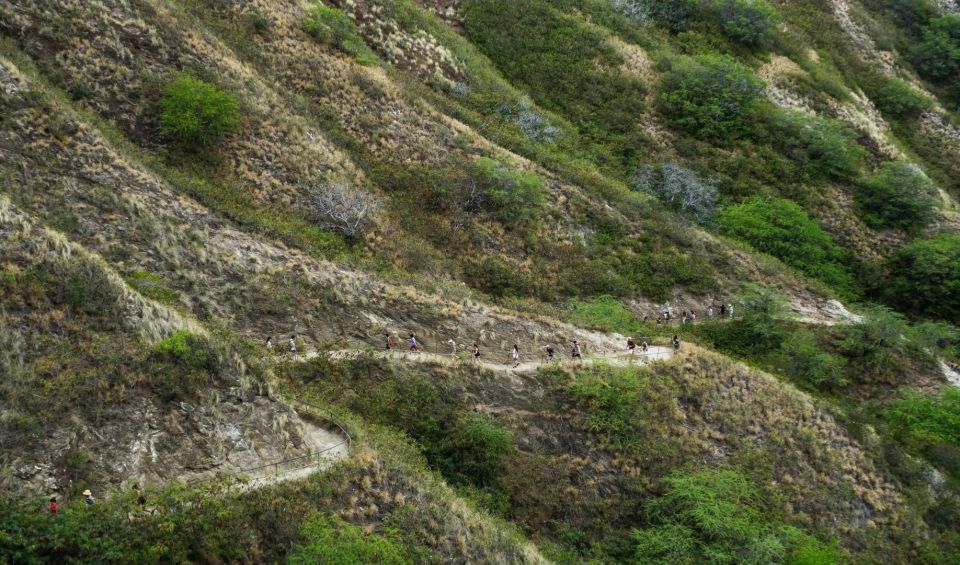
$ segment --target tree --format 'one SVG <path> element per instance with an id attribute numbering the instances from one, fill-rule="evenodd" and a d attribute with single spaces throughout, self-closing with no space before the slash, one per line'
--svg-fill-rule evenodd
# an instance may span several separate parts
<path id="1" fill-rule="evenodd" d="M 877 95 L 875 101 L 878 108 L 885 114 L 896 117 L 906 117 L 915 116 L 926 110 L 931 106 L 931 102 L 921 93 L 915 89 L 908 83 L 900 79 L 893 79 L 886 84 Z"/>
<path id="2" fill-rule="evenodd" d="M 930 220 L 934 206 L 936 189 L 920 169 L 910 164 L 895 162 L 886 162 L 879 171 L 860 186 L 856 193 L 856 200 L 861 209 L 864 221 L 873 228 L 896 228 L 900 229 L 921 228 Z"/>
<path id="3" fill-rule="evenodd" d="M 227 134 L 235 130 L 239 120 L 239 105 L 236 99 L 230 94 L 213 85 L 186 74 L 181 74 L 166 86 L 164 95 L 159 104 L 160 108 L 159 131 L 163 136 L 171 138 L 186 148 L 195 149 L 217 143 Z"/>
<path id="4" fill-rule="evenodd" d="M 310 202 L 318 224 L 324 229 L 337 232 L 350 240 L 359 239 L 370 225 L 373 216 L 379 207 L 379 201 L 375 196 L 364 190 L 345 183 L 335 183 L 333 184 L 319 184 L 307 188 L 309 194 Z"/>
<path id="5" fill-rule="evenodd" d="M 898 250 L 887 264 L 892 275 L 885 292 L 888 301 L 916 314 L 948 320 L 960 320 L 960 234 L 944 233 L 934 238 L 916 240 Z"/>
<path id="6" fill-rule="evenodd" d="M 664 163 L 654 167 L 645 166 L 638 169 L 633 176 L 632 184 L 635 189 L 653 194 L 665 202 L 687 214 L 698 223 L 705 224 L 713 219 L 717 205 L 717 189 L 714 180 L 700 178 L 694 172 L 672 163 Z"/>
<path id="7" fill-rule="evenodd" d="M 717 55 L 707 55 L 695 58 L 681 57 L 672 62 L 671 67 L 663 76 L 658 101 L 659 109 L 674 126 L 701 138 L 716 140 L 745 133 L 747 126 L 747 118 L 763 91 L 763 83 L 756 77 L 751 69 L 729 57 Z"/>
<path id="8" fill-rule="evenodd" d="M 923 29 L 921 41 L 914 47 L 912 54 L 913 64 L 921 75 L 934 80 L 948 79 L 957 75 L 960 70 L 960 15 L 953 14 L 931 20 L 928 26 Z"/>
<path id="9" fill-rule="evenodd" d="M 781 18 L 779 12 L 765 0 L 714 0 L 714 8 L 724 33 L 730 38 L 748 45 L 758 45 L 767 40 L 776 28 Z"/>
<path id="10" fill-rule="evenodd" d="M 753 197 L 740 204 L 722 209 L 718 216 L 724 232 L 750 243 L 754 248 L 779 258 L 786 263 L 830 285 L 841 292 L 853 292 L 853 282 L 850 274 L 841 262 L 842 254 L 830 236 L 795 203 L 788 200 L 775 198 Z"/>

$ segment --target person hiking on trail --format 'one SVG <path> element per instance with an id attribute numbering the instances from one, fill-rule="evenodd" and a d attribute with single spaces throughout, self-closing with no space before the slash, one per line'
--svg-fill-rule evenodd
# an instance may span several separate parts
<path id="1" fill-rule="evenodd" d="M 452 339 L 448 339 L 447 343 L 450 344 L 452 349 L 451 354 L 454 358 L 456 355 L 457 345 L 455 340 L 451 338 Z"/>
<path id="2" fill-rule="evenodd" d="M 386 350 L 388 351 L 392 350 L 394 346 L 393 338 L 388 332 L 386 335 L 385 333 L 386 346 Z"/>
<path id="3" fill-rule="evenodd" d="M 520 357 L 518 344 L 514 344 L 512 351 L 513 368 L 519 367 L 520 361 Z"/>
<path id="4" fill-rule="evenodd" d="M 294 354 L 298 351 L 297 350 L 295 339 L 295 335 L 291 335 L 289 339 L 289 343 L 290 351 L 293 355 Z"/>
<path id="5" fill-rule="evenodd" d="M 53 496 L 50 498 L 49 511 L 51 514 L 56 515 L 59 509 L 59 505 L 58 500 L 56 496 Z"/>
<path id="6" fill-rule="evenodd" d="M 272 336 L 268 336 L 267 340 L 266 341 L 266 348 L 271 352 L 273 351 L 273 347 Z"/>
<path id="7" fill-rule="evenodd" d="M 627 340 L 627 344 L 628 354 L 633 355 L 636 348 L 636 343 L 632 337 L 628 337 Z"/>
<path id="8" fill-rule="evenodd" d="M 572 358 L 582 362 L 582 352 L 581 347 L 577 340 L 574 340 L 572 346 L 571 354 Z"/>
<path id="9" fill-rule="evenodd" d="M 477 343 L 473 343 L 473 359 L 475 364 L 479 365 L 480 363 L 480 355 L 481 355 L 479 347 Z"/>
<path id="10" fill-rule="evenodd" d="M 727 311 L 728 309 L 729 319 L 733 319 L 734 317 L 734 311 L 732 303 L 728 304 Z"/>
<path id="11" fill-rule="evenodd" d="M 692 310 L 690 312 L 690 319 L 691 323 L 695 323 L 697 319 L 697 317 L 696 313 Z"/>
<path id="12" fill-rule="evenodd" d="M 419 352 L 419 348 L 417 340 L 414 334 L 411 333 L 408 341 L 409 345 L 409 350 L 412 352 Z"/>
<path id="13" fill-rule="evenodd" d="M 548 362 L 552 362 L 554 359 L 554 355 L 555 351 L 552 345 L 549 345 L 545 347 L 547 359 Z"/>
<path id="14" fill-rule="evenodd" d="M 648 352 L 649 346 L 649 345 L 646 339 L 643 339 L 641 343 L 641 349 L 642 353 L 646 354 Z"/>
<path id="15" fill-rule="evenodd" d="M 680 339 L 678 335 L 674 335 L 672 341 L 674 349 L 678 351 L 680 348 Z"/>
<path id="16" fill-rule="evenodd" d="M 141 511 L 145 510 L 147 500 L 144 494 L 141 490 L 139 484 L 134 484 L 132 488 L 137 495 L 137 503 L 140 507 Z"/>
<path id="17" fill-rule="evenodd" d="M 714 310 L 712 306 L 709 306 L 707 310 L 707 317 L 708 319 L 712 319 L 714 316 Z"/>
<path id="18" fill-rule="evenodd" d="M 681 325 L 685 325 L 687 323 L 688 319 L 688 315 L 686 310 L 684 310 L 682 314 L 681 323 Z"/>
<path id="19" fill-rule="evenodd" d="M 88 489 L 83 491 L 82 495 L 84 496 L 84 500 L 85 502 L 88 506 L 93 505 L 94 505 L 95 501 L 91 491 Z"/>
<path id="20" fill-rule="evenodd" d="M 726 316 L 726 304 L 721 304 L 720 309 L 720 317 L 722 318 Z"/>

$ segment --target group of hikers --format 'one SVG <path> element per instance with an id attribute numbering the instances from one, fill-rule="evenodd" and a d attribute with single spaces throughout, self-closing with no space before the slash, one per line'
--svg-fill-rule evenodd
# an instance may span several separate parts
<path id="1" fill-rule="evenodd" d="M 141 510 L 146 510 L 147 499 L 139 484 L 134 484 L 132 488 L 136 495 L 136 501 Z M 55 515 L 60 512 L 61 503 L 57 495 L 52 495 L 49 500 L 49 513 Z M 93 506 L 96 502 L 91 490 L 86 488 L 82 493 L 84 503 L 88 506 Z"/>
<path id="2" fill-rule="evenodd" d="M 570 355 L 572 360 L 579 361 L 583 359 L 583 349 L 579 340 L 573 339 L 570 348 Z M 521 355 L 519 343 L 513 343 L 511 350 L 511 357 L 513 369 L 519 367 L 521 362 Z M 407 344 L 410 352 L 415 353 L 420 352 L 420 345 L 414 333 L 410 333 Z M 543 351 L 547 362 L 554 362 L 556 354 L 556 347 L 551 344 L 543 347 Z M 475 342 L 470 349 L 474 364 L 480 365 L 481 351 L 479 344 Z M 389 352 L 396 349 L 396 343 L 392 335 L 388 333 L 385 337 L 385 349 Z M 627 337 L 627 353 L 633 355 L 638 347 L 637 341 L 631 337 Z M 647 354 L 650 346 L 646 339 L 642 339 L 639 344 L 640 353 Z M 680 339 L 678 335 L 673 335 L 672 342 L 675 351 L 680 349 Z M 452 340 L 447 341 L 452 345 L 452 355 L 456 355 L 456 343 Z"/>
<path id="3" fill-rule="evenodd" d="M 711 305 L 705 310 L 706 319 L 711 320 L 715 318 L 722 319 L 732 319 L 734 316 L 734 308 L 732 303 L 722 303 L 717 307 Z M 658 325 L 664 325 L 668 324 L 675 319 L 673 309 L 666 303 L 657 315 L 655 322 Z M 683 309 L 679 319 L 682 326 L 688 323 L 695 323 L 699 317 L 694 309 Z M 648 322 L 650 316 L 646 315 L 642 318 L 644 323 Z"/>

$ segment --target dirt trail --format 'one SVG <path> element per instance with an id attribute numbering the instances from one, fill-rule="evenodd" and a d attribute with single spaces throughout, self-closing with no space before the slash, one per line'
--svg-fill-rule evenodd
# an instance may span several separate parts
<path id="1" fill-rule="evenodd" d="M 447 364 L 463 363 L 471 364 L 468 352 L 456 354 L 441 354 L 422 351 L 418 352 L 402 351 L 373 351 L 357 349 L 346 349 L 328 352 L 333 359 L 347 359 L 367 354 L 382 358 L 403 361 L 432 361 Z M 605 364 L 616 366 L 626 366 L 668 359 L 673 356 L 674 351 L 671 347 L 661 346 L 650 346 L 647 353 L 636 352 L 632 355 L 624 351 L 603 351 L 596 354 L 585 354 L 580 364 L 587 365 Z M 528 355 L 522 356 L 520 364 L 514 368 L 513 363 L 508 361 L 501 363 L 488 360 L 482 357 L 479 366 L 492 371 L 517 373 L 534 372 L 540 367 L 546 365 L 570 366 L 579 363 L 563 355 L 557 354 L 552 362 L 544 358 L 530 359 Z M 316 350 L 301 354 L 283 354 L 275 357 L 275 360 L 282 361 L 304 362 L 318 357 L 322 353 Z M 506 359 L 510 356 L 505 354 Z"/>

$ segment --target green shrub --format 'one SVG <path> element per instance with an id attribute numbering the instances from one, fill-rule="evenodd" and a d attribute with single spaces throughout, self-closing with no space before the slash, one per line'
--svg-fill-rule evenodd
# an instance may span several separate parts
<path id="1" fill-rule="evenodd" d="M 395 564 L 413 563 L 405 555 L 402 544 L 387 537 L 376 534 L 365 534 L 359 527 L 349 523 L 336 516 L 325 516 L 318 513 L 302 527 L 301 534 L 306 542 L 293 550 L 287 560 L 288 564 L 305 564 L 322 563 L 332 565 L 353 565 L 362 563 Z"/>
<path id="2" fill-rule="evenodd" d="M 466 266 L 464 275 L 467 282 L 473 287 L 495 297 L 519 297 L 528 295 L 533 292 L 533 284 L 524 273 L 497 256 L 489 255 L 479 261 Z"/>
<path id="3" fill-rule="evenodd" d="M 473 163 L 474 174 L 479 183 L 481 206 L 487 205 L 498 220 L 507 225 L 516 224 L 528 225 L 538 220 L 545 202 L 545 193 L 546 183 L 542 177 L 535 172 L 518 170 L 506 163 L 487 157 L 480 157 Z"/>
<path id="4" fill-rule="evenodd" d="M 844 359 L 825 351 L 814 333 L 806 330 L 798 330 L 788 335 L 781 345 L 781 349 L 774 356 L 774 364 L 786 373 L 791 378 L 810 387 L 826 389 L 845 386 L 848 382 L 844 372 Z"/>
<path id="5" fill-rule="evenodd" d="M 738 136 L 747 131 L 749 115 L 761 94 L 763 85 L 750 68 L 726 56 L 707 55 L 697 58 L 681 57 L 671 62 L 670 67 L 662 76 L 658 101 L 658 108 L 673 126 L 703 139 L 720 140 Z"/>
<path id="6" fill-rule="evenodd" d="M 179 294 L 175 291 L 168 288 L 163 284 L 163 280 L 158 276 L 152 273 L 145 271 L 138 271 L 125 278 L 126 282 L 139 293 L 144 296 L 166 304 L 176 304 L 179 300 Z"/>
<path id="7" fill-rule="evenodd" d="M 332 46 L 357 58 L 359 63 L 368 64 L 376 61 L 376 56 L 365 43 L 352 21 L 343 10 L 319 4 L 315 4 L 307 9 L 307 14 L 303 22 L 304 30 L 316 40 L 321 43 Z"/>
<path id="8" fill-rule="evenodd" d="M 904 163 L 886 162 L 878 172 L 861 184 L 855 196 L 865 223 L 874 228 L 920 229 L 930 221 L 935 203 L 936 188 L 922 172 L 914 166 Z"/>
<path id="9" fill-rule="evenodd" d="M 839 121 L 810 115 L 796 111 L 777 108 L 768 114 L 767 124 L 770 129 L 770 143 L 777 147 L 802 168 L 810 167 L 827 176 L 842 180 L 848 180 L 857 176 L 860 170 L 861 164 L 867 153 L 856 141 L 856 133 Z"/>
<path id="10" fill-rule="evenodd" d="M 189 368 L 213 372 L 217 370 L 219 361 L 216 353 L 205 338 L 184 330 L 179 330 L 155 344 L 155 351 L 161 356 L 173 361 L 183 364 Z"/>
<path id="11" fill-rule="evenodd" d="M 916 314 L 949 320 L 960 320 L 960 234 L 950 234 L 944 233 L 932 239 L 923 239 L 915 240 L 902 248 L 890 259 L 888 265 L 892 276 L 885 290 L 885 296 L 889 302 Z"/>
<path id="12" fill-rule="evenodd" d="M 159 132 L 185 147 L 195 149 L 216 144 L 226 135 L 235 130 L 239 121 L 239 105 L 236 99 L 230 94 L 213 85 L 183 73 L 168 84 L 160 104 Z"/>
<path id="13" fill-rule="evenodd" d="M 621 301 L 612 296 L 604 295 L 587 301 L 572 298 L 568 303 L 573 323 L 579 326 L 607 331 L 626 332 L 632 328 L 637 328 L 638 320 L 631 310 L 625 307 Z"/>
<path id="14" fill-rule="evenodd" d="M 756 249 L 774 256 L 803 272 L 826 283 L 842 293 L 849 293 L 853 291 L 852 277 L 842 263 L 842 253 L 830 236 L 795 203 L 783 199 L 754 197 L 740 204 L 723 209 L 718 215 L 724 231 L 749 243 Z"/>
<path id="15" fill-rule="evenodd" d="M 738 563 L 753 564 L 810 562 L 799 560 L 816 558 L 815 564 L 837 563 L 839 557 L 836 547 L 826 544 L 788 524 L 772 510 L 772 503 L 748 479 L 734 469 L 704 469 L 690 474 L 677 471 L 663 479 L 664 494 L 647 503 L 646 509 L 652 528 L 634 531 L 635 552 L 634 557 L 640 563 Z"/>
<path id="16" fill-rule="evenodd" d="M 908 117 L 918 115 L 932 106 L 931 101 L 908 83 L 900 79 L 892 79 L 879 92 L 874 101 L 879 109 L 886 115 L 896 117 Z"/>
<path id="17" fill-rule="evenodd" d="M 720 25 L 725 35 L 736 41 L 749 45 L 755 46 L 768 41 L 774 32 L 781 18 L 779 12 L 765 0 L 712 0 L 712 9 L 716 14 Z"/>
<path id="18" fill-rule="evenodd" d="M 493 485 L 502 469 L 505 460 L 515 449 L 511 433 L 495 421 L 481 414 L 469 412 L 460 416 L 457 423 L 455 434 L 451 441 L 452 445 L 451 459 L 457 462 L 457 474 L 462 474 L 467 481 L 481 488 Z"/>
<path id="19" fill-rule="evenodd" d="M 906 397 L 894 403 L 885 416 L 917 447 L 926 450 L 935 448 L 938 444 L 947 443 L 953 446 L 960 446 L 960 389 L 946 386 L 939 397 L 930 396 L 911 390 L 906 391 Z"/>
<path id="20" fill-rule="evenodd" d="M 960 15 L 954 14 L 932 19 L 922 31 L 921 36 L 921 41 L 914 46 L 911 54 L 913 64 L 920 74 L 929 79 L 938 80 L 956 77 L 960 70 Z"/>
<path id="21" fill-rule="evenodd" d="M 716 270 L 703 256 L 679 251 L 642 250 L 620 271 L 628 278 L 634 289 L 644 296 L 657 302 L 667 301 L 676 286 L 682 286 L 691 292 L 706 293 L 717 289 Z"/>
<path id="22" fill-rule="evenodd" d="M 708 321 L 694 326 L 696 333 L 710 342 L 719 349 L 741 356 L 759 358 L 778 350 L 789 332 L 781 322 L 786 313 L 785 299 L 778 293 L 766 287 L 760 286 L 749 286 L 744 292 L 736 297 L 733 302 L 736 306 L 736 318 L 729 322 L 718 321 L 712 322 Z"/>
<path id="23" fill-rule="evenodd" d="M 844 338 L 839 345 L 839 349 L 848 361 L 848 373 L 851 379 L 863 383 L 875 383 L 898 384 L 910 373 L 910 368 L 923 359 L 925 355 L 907 339 L 910 330 L 902 316 L 886 308 L 876 307 L 866 313 L 862 322 L 844 329 Z"/>

